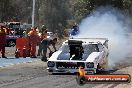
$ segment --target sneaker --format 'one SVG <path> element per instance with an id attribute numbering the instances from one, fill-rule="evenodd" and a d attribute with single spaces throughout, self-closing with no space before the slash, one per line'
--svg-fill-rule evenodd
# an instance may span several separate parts
<path id="1" fill-rule="evenodd" d="M 35 56 L 31 56 L 31 58 L 38 58 Z"/>
<path id="2" fill-rule="evenodd" d="M 2 56 L 2 58 L 8 58 L 6 56 Z"/>
<path id="3" fill-rule="evenodd" d="M 38 53 L 37 56 L 40 56 Z"/>
<path id="4" fill-rule="evenodd" d="M 47 62 L 47 57 L 43 57 L 42 55 L 41 61 Z"/>
<path id="5" fill-rule="evenodd" d="M 49 60 L 45 59 L 41 59 L 41 61 L 47 62 Z"/>

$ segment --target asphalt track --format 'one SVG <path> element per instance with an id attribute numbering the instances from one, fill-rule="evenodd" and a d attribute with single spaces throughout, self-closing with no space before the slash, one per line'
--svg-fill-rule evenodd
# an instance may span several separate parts
<path id="1" fill-rule="evenodd" d="M 53 75 L 48 73 L 46 69 L 46 62 L 36 61 L 35 62 L 29 63 L 20 64 L 18 65 L 14 65 L 9 67 L 1 68 L 0 71 L 0 88 L 100 88 L 98 87 L 103 85 L 101 84 L 86 84 L 83 86 L 78 85 L 76 81 L 76 75 L 74 74 L 55 74 Z M 105 84 L 104 88 L 108 88 L 107 86 L 109 86 L 109 88 L 113 88 L 113 86 L 115 86 L 119 84 L 114 84 L 110 86 L 109 84 Z"/>
<path id="2" fill-rule="evenodd" d="M 83 86 L 78 85 L 76 81 L 76 75 L 74 74 L 58 74 L 52 75 L 47 72 L 46 67 L 47 63 L 45 62 L 40 61 L 36 61 L 31 63 L 26 63 L 14 65 L 2 68 L 0 68 L 0 88 L 132 88 L 132 81 L 131 83 L 123 84 L 109 84 L 105 83 L 99 84 L 86 84 Z M 132 75 L 132 57 L 128 57 L 129 61 L 127 62 L 122 62 L 126 64 L 119 63 L 117 67 L 117 69 L 115 69 L 104 72 L 104 74 L 111 73 L 115 73 L 119 74 L 123 73 Z M 14 50 L 12 49 L 10 49 L 6 48 L 9 52 L 9 53 Z M 10 57 L 13 53 L 12 54 L 8 54 Z M 8 53 L 7 51 L 6 53 Z"/>

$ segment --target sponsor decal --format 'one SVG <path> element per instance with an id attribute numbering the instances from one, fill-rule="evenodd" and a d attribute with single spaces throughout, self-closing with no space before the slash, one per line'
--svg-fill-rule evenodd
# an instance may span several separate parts
<path id="1" fill-rule="evenodd" d="M 106 75 L 92 74 L 85 74 L 87 73 L 83 68 L 82 70 L 80 66 L 78 70 L 79 72 L 79 73 L 76 78 L 76 80 L 79 85 L 83 85 L 87 83 L 130 83 L 131 79 L 130 75 L 128 74 L 106 74 L 108 75 L 104 74 Z"/>

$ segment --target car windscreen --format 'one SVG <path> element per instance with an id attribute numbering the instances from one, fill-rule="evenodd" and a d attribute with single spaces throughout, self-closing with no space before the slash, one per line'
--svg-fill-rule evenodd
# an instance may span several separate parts
<path id="1" fill-rule="evenodd" d="M 89 45 L 85 45 L 83 46 L 84 50 L 84 53 L 89 54 L 91 54 L 93 52 L 99 52 L 99 49 L 97 44 L 87 44 Z"/>
<path id="2" fill-rule="evenodd" d="M 58 49 L 65 53 L 69 53 L 69 46 L 67 45 L 63 45 Z"/>
<path id="3" fill-rule="evenodd" d="M 97 44 L 89 44 L 87 45 L 83 45 L 84 53 L 89 53 L 89 54 L 93 52 L 99 52 L 99 49 Z M 69 45 L 63 45 L 58 49 L 61 50 L 62 52 L 69 53 Z"/>

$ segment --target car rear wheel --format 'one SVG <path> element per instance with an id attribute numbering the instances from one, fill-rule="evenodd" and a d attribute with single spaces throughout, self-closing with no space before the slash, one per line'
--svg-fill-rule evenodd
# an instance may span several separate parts
<path id="1" fill-rule="evenodd" d="M 104 59 L 102 64 L 100 64 L 100 67 L 102 71 L 106 71 L 108 68 L 108 58 L 106 58 Z"/>
<path id="2" fill-rule="evenodd" d="M 106 57 L 105 62 L 103 66 L 104 70 L 107 70 L 108 68 L 108 57 L 107 59 Z"/>
<path id="3" fill-rule="evenodd" d="M 98 74 L 100 73 L 101 66 L 99 64 L 97 65 L 96 74 Z"/>
<path id="4" fill-rule="evenodd" d="M 14 41 L 9 41 L 8 44 L 9 47 L 14 47 L 16 45 Z"/>
<path id="5" fill-rule="evenodd" d="M 77 76 L 76 79 L 77 83 L 81 86 L 85 84 L 86 82 L 86 80 L 84 76 Z"/>

